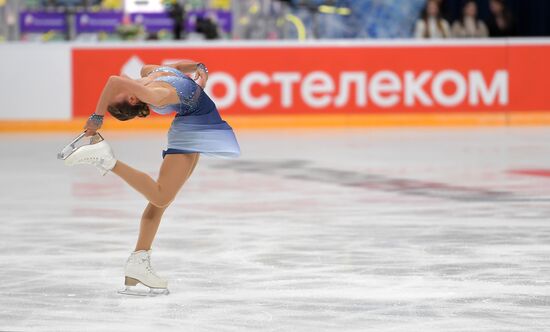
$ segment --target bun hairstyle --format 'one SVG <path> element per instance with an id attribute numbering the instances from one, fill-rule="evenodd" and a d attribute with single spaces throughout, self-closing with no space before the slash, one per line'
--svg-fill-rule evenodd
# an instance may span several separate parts
<path id="1" fill-rule="evenodd" d="M 136 117 L 147 117 L 150 113 L 149 106 L 145 103 L 141 102 L 141 101 L 134 105 L 130 104 L 127 100 L 123 102 L 109 105 L 108 107 L 108 111 L 112 116 L 121 121 L 126 121 L 132 119 Z"/>

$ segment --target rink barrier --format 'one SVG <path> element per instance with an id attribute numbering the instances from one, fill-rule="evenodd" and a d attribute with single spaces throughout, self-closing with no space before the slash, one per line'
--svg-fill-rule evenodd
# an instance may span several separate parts
<path id="1" fill-rule="evenodd" d="M 237 129 L 272 128 L 410 126 L 474 126 L 549 125 L 550 95 L 546 92 L 550 83 L 550 38 L 422 41 L 411 40 L 369 41 L 250 42 L 176 43 L 39 44 L 31 43 L 0 44 L 4 66 L 0 84 L 0 131 L 62 131 L 80 129 L 82 119 L 92 113 L 106 78 L 111 75 L 121 73 L 136 77 L 143 63 L 170 63 L 185 57 L 201 59 L 208 64 L 211 74 L 208 91 L 224 117 Z M 116 130 L 160 130 L 169 127 L 170 118 L 152 115 L 146 122 L 134 121 L 118 124 L 107 119 L 106 127 Z"/>
<path id="2" fill-rule="evenodd" d="M 492 113 L 460 114 L 414 114 L 406 115 L 400 114 L 378 115 L 334 115 L 312 116 L 305 115 L 283 116 L 225 116 L 226 121 L 234 128 L 238 130 L 258 129 L 321 128 L 386 127 L 484 127 L 507 126 L 550 126 L 550 112 L 540 112 Z M 0 121 L 0 133 L 17 132 L 80 132 L 87 118 L 77 118 L 72 120 L 51 120 L 47 121 L 33 120 L 8 120 Z M 166 132 L 170 126 L 172 117 L 153 117 L 155 118 L 139 119 L 123 122 L 107 118 L 102 130 L 125 131 L 149 131 Z"/>

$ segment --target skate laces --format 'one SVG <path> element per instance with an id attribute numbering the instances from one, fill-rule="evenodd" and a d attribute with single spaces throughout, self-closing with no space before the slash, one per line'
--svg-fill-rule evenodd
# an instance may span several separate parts
<path id="1" fill-rule="evenodd" d="M 156 274 L 151 265 L 150 258 L 150 256 L 146 256 L 148 257 L 143 257 L 141 262 L 146 264 L 146 270 L 152 274 L 156 276 Z"/>
<path id="2" fill-rule="evenodd" d="M 91 162 L 95 164 L 101 165 L 105 162 L 105 158 L 103 156 L 93 155 L 91 156 L 81 157 L 79 160 L 79 162 Z"/>

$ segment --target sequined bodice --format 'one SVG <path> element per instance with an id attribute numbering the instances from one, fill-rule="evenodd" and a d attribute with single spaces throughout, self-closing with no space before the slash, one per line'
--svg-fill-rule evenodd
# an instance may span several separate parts
<path id="1" fill-rule="evenodd" d="M 179 97 L 180 103 L 176 104 L 167 105 L 163 107 L 150 107 L 155 112 L 161 114 L 169 114 L 175 112 L 177 116 L 198 115 L 205 115 L 217 109 L 213 102 L 198 84 L 190 78 L 175 68 L 162 66 L 157 68 L 148 75 L 158 72 L 165 72 L 173 74 L 169 76 L 160 76 L 153 81 L 161 81 L 170 84 L 176 90 Z"/>

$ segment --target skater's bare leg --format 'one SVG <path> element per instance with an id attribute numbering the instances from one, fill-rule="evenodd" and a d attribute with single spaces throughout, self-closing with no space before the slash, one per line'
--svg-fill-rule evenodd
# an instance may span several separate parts
<path id="1" fill-rule="evenodd" d="M 145 209 L 143 213 L 140 225 L 140 230 L 138 240 L 136 244 L 135 251 L 142 250 L 149 250 L 151 247 L 160 223 L 163 214 L 167 207 L 159 207 L 149 203 Z M 191 175 L 198 161 L 198 155 L 197 155 L 186 177 L 187 180 Z M 165 173 L 161 171 L 162 174 L 166 174 Z M 160 175 L 159 178 L 160 181 Z"/>
<path id="2" fill-rule="evenodd" d="M 146 197 L 147 200 L 153 205 L 160 208 L 167 207 L 173 200 L 178 192 L 189 176 L 195 166 L 200 154 L 167 154 L 160 169 L 159 177 L 157 181 L 153 180 L 150 176 L 127 165 L 119 160 L 111 171 L 119 176 L 131 186 Z"/>
<path id="3" fill-rule="evenodd" d="M 135 251 L 143 250 L 147 250 L 151 249 L 152 243 L 154 239 L 156 234 L 163 214 L 167 207 L 158 207 L 150 203 L 149 202 L 143 213 L 140 225 L 139 236 L 136 244 Z"/>

